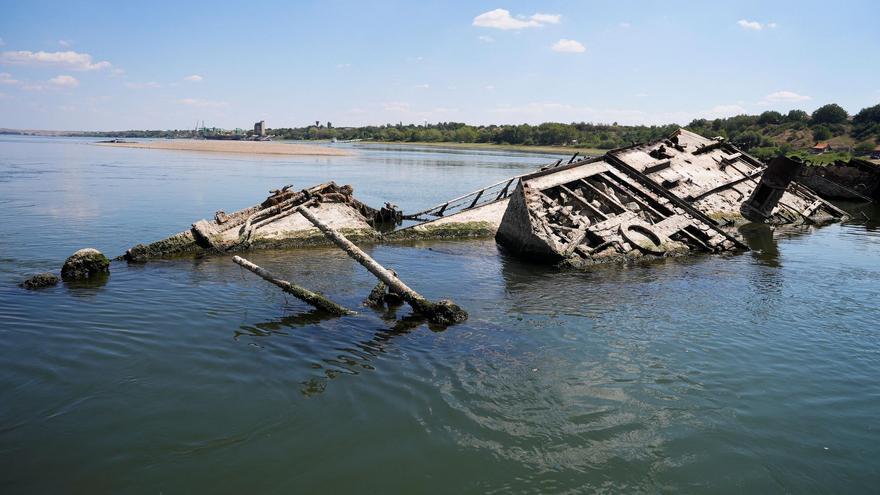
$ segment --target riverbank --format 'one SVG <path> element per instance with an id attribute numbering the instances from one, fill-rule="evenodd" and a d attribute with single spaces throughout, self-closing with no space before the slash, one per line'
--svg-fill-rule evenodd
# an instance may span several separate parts
<path id="1" fill-rule="evenodd" d="M 283 142 L 237 141 L 173 139 L 166 140 L 108 143 L 95 143 L 100 146 L 186 151 L 233 153 L 283 155 L 347 156 L 354 154 L 349 150 L 312 145 L 283 143 Z"/>

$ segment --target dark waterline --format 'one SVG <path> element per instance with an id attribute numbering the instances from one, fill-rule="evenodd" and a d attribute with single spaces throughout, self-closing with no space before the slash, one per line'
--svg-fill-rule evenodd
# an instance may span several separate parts
<path id="1" fill-rule="evenodd" d="M 851 224 L 776 232 L 756 228 L 746 233 L 753 252 L 729 256 L 701 256 L 639 266 L 603 267 L 587 273 L 561 272 L 504 257 L 492 240 L 370 246 L 368 252 L 430 298 L 450 296 L 471 313 L 469 322 L 439 332 L 401 307 L 397 312 L 362 311 L 355 317 L 327 318 L 221 257 L 167 260 L 140 266 L 115 262 L 106 283 L 29 292 L 15 286 L 25 275 L 56 268 L 75 249 L 94 246 L 108 254 L 185 229 L 193 220 L 251 205 L 275 187 L 292 182 L 297 188 L 326 180 L 352 184 L 358 197 L 373 205 L 390 200 L 412 211 L 559 158 L 520 154 L 359 147 L 355 157 L 252 157 L 94 147 L 79 139 L 0 138 L 0 493 L 68 492 L 261 493 L 369 491 L 420 492 L 717 492 L 870 493 L 880 484 L 880 308 L 880 247 L 875 210 Z M 248 259 L 355 308 L 375 281 L 340 251 L 329 249 L 251 252 Z"/>

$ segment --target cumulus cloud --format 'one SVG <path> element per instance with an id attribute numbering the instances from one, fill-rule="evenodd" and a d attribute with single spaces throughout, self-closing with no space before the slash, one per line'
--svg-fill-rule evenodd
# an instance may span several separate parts
<path id="1" fill-rule="evenodd" d="M 35 52 L 23 50 L 25 51 L 8 51 L 0 53 L 0 63 L 14 65 L 27 65 L 38 66 L 61 67 L 73 70 L 82 71 L 99 70 L 111 67 L 111 63 L 106 61 L 94 62 L 91 55 L 72 51 L 54 52 L 49 52 L 41 51 Z"/>
<path id="2" fill-rule="evenodd" d="M 529 17 L 520 16 L 516 17 L 512 16 L 508 10 L 499 8 L 494 10 L 483 13 L 474 18 L 472 24 L 473 26 L 506 30 L 539 27 L 549 24 L 555 24 L 559 23 L 562 15 L 553 14 L 536 13 Z"/>
<path id="3" fill-rule="evenodd" d="M 4 73 L 0 73 L 0 84 L 11 85 L 17 85 L 21 82 L 15 79 L 14 79 L 12 75 L 9 73 L 2 72 Z"/>
<path id="4" fill-rule="evenodd" d="M 568 39 L 561 39 L 552 45 L 551 49 L 556 52 L 565 53 L 582 53 L 586 51 L 586 49 L 584 45 L 577 41 Z"/>
<path id="5" fill-rule="evenodd" d="M 185 98 L 178 100 L 181 104 L 194 107 L 207 108 L 216 108 L 225 107 L 228 103 L 224 101 L 217 101 L 200 99 L 192 98 Z"/>
<path id="6" fill-rule="evenodd" d="M 761 30 L 767 28 L 772 29 L 778 26 L 775 22 L 771 22 L 764 24 L 757 21 L 753 21 L 742 19 L 736 22 L 742 28 L 748 30 Z"/>
<path id="7" fill-rule="evenodd" d="M 184 80 L 190 82 L 199 82 L 203 81 L 203 77 L 199 75 L 194 74 L 184 77 Z"/>
<path id="8" fill-rule="evenodd" d="M 768 102 L 801 102 L 811 100 L 810 96 L 803 95 L 790 91 L 779 91 L 769 94 L 763 99 Z"/>
<path id="9" fill-rule="evenodd" d="M 724 104 L 722 105 L 717 105 L 709 109 L 700 112 L 701 115 L 706 118 L 724 118 L 739 115 L 746 114 L 747 110 L 739 104 Z"/>
<path id="10" fill-rule="evenodd" d="M 79 81 L 75 77 L 68 75 L 59 75 L 49 80 L 49 83 L 56 87 L 62 87 L 71 88 L 79 86 Z"/>
<path id="11" fill-rule="evenodd" d="M 550 14 L 536 13 L 531 16 L 530 20 L 543 24 L 558 24 L 561 20 L 561 15 L 557 14 Z"/>

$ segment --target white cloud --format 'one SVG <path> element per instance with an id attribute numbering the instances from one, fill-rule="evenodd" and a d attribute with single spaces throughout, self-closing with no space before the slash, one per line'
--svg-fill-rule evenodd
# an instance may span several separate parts
<path id="1" fill-rule="evenodd" d="M 26 51 L 8 51 L 0 53 L 0 63 L 15 65 L 52 66 L 66 68 L 79 71 L 99 70 L 111 67 L 111 63 L 106 61 L 93 62 L 91 55 L 72 51 L 56 52 L 46 52 L 44 51 L 34 52 Z"/>
<path id="2" fill-rule="evenodd" d="M 418 89 L 429 89 L 431 85 L 427 84 L 419 84 L 414 86 L 413 87 L 413 88 Z"/>
<path id="3" fill-rule="evenodd" d="M 499 8 L 494 10 L 483 13 L 474 18 L 472 24 L 473 26 L 506 30 L 539 27 L 549 24 L 559 24 L 562 15 L 552 14 L 536 13 L 527 18 L 523 17 L 513 17 L 508 10 Z"/>
<path id="4" fill-rule="evenodd" d="M 768 102 L 798 102 L 807 101 L 813 99 L 809 96 L 803 95 L 790 91 L 779 91 L 769 94 L 763 99 Z"/>
<path id="5" fill-rule="evenodd" d="M 125 70 L 120 68 L 115 68 L 111 70 L 111 75 L 114 76 L 121 76 L 125 75 Z"/>
<path id="6" fill-rule="evenodd" d="M 190 98 L 185 98 L 177 101 L 180 103 L 188 106 L 204 108 L 218 108 L 227 106 L 227 102 L 223 101 L 216 101 L 200 99 Z"/>
<path id="7" fill-rule="evenodd" d="M 58 44 L 63 47 L 70 47 L 72 43 L 72 41 L 68 40 L 58 40 Z"/>
<path id="8" fill-rule="evenodd" d="M 72 76 L 68 75 L 59 75 L 49 80 L 49 83 L 57 87 L 64 87 L 71 88 L 76 87 L 80 84 L 78 80 Z"/>
<path id="9" fill-rule="evenodd" d="M 561 20 L 561 15 L 557 14 L 551 14 L 535 13 L 530 18 L 531 20 L 542 24 L 558 24 Z"/>
<path id="10" fill-rule="evenodd" d="M 484 89 L 488 91 L 493 91 L 495 90 L 495 86 L 490 84 L 485 86 Z"/>
<path id="11" fill-rule="evenodd" d="M 336 67 L 338 69 L 343 69 L 351 67 L 351 64 L 349 63 L 339 63 L 341 64 L 337 64 Z"/>
<path id="12" fill-rule="evenodd" d="M 7 73 L 3 72 L 5 73 L 0 73 L 0 84 L 13 85 L 21 84 L 20 83 L 20 81 L 14 79 L 10 73 Z"/>
<path id="13" fill-rule="evenodd" d="M 757 21 L 751 21 L 744 19 L 737 21 L 737 23 L 741 28 L 748 30 L 761 30 L 765 28 L 772 29 L 777 27 L 777 24 L 775 22 L 771 22 L 764 24 Z"/>
<path id="14" fill-rule="evenodd" d="M 551 49 L 556 52 L 567 53 L 582 53 L 586 51 L 586 49 L 584 45 L 577 41 L 568 39 L 561 39 L 553 45 L 552 45 Z"/>
<path id="15" fill-rule="evenodd" d="M 139 83 L 135 82 L 127 82 L 124 84 L 126 88 L 133 89 L 150 89 L 161 88 L 162 86 L 160 83 L 152 81 L 148 82 Z"/>
<path id="16" fill-rule="evenodd" d="M 482 35 L 478 37 L 479 40 L 488 43 L 492 43 L 496 40 L 493 37 L 484 35 Z"/>
<path id="17" fill-rule="evenodd" d="M 204 78 L 203 77 L 199 75 L 194 74 L 184 77 L 184 80 L 190 82 L 202 82 Z"/>
<path id="18" fill-rule="evenodd" d="M 634 96 L 638 98 L 642 98 L 650 96 L 647 94 L 649 93 L 641 92 L 640 93 L 636 93 Z"/>
<path id="19" fill-rule="evenodd" d="M 617 25 L 621 28 L 626 29 L 631 27 L 631 23 L 627 22 L 621 22 Z"/>
<path id="20" fill-rule="evenodd" d="M 700 115 L 706 118 L 724 118 L 748 113 L 747 110 L 742 106 L 735 104 L 728 104 L 726 105 L 717 105 L 707 110 L 700 112 Z"/>

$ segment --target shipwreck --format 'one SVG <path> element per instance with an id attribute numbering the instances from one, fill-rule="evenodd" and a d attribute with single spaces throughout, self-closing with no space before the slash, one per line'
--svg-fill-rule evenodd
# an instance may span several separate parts
<path id="1" fill-rule="evenodd" d="M 198 220 L 188 229 L 160 241 L 133 246 L 123 257 L 131 262 L 184 254 L 238 252 L 250 249 L 296 247 L 331 244 L 327 237 L 302 212 L 305 205 L 316 220 L 358 243 L 395 242 L 419 239 L 495 238 L 506 252 L 535 261 L 579 266 L 638 258 L 672 256 L 695 252 L 715 253 L 747 248 L 740 239 L 735 227 L 752 221 L 777 225 L 833 222 L 846 218 L 846 213 L 795 181 L 804 164 L 782 156 L 765 164 L 722 139 L 711 139 L 680 129 L 667 139 L 612 150 L 601 156 L 578 158 L 578 154 L 524 175 L 512 177 L 421 211 L 406 214 L 390 203 L 376 209 L 357 200 L 351 187 L 330 182 L 295 191 L 290 185 L 274 191 L 260 204 L 228 214 L 219 210 L 211 220 Z"/>
<path id="2" fill-rule="evenodd" d="M 718 252 L 748 248 L 737 237 L 735 227 L 748 221 L 774 224 L 823 223 L 841 220 L 846 214 L 793 180 L 803 166 L 801 162 L 780 156 L 766 165 L 721 139 L 710 140 L 685 130 L 678 130 L 670 139 L 613 150 L 600 157 L 590 158 L 543 170 L 521 177 L 507 207 L 496 236 L 497 242 L 513 254 L 540 261 L 564 262 L 577 266 L 636 258 L 672 256 L 693 252 Z"/>

